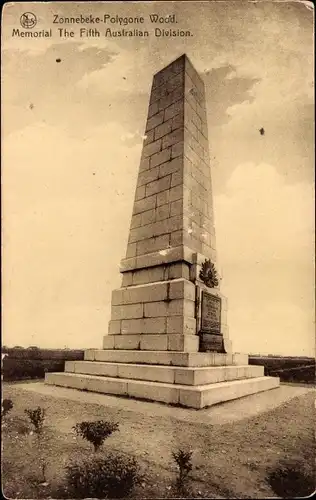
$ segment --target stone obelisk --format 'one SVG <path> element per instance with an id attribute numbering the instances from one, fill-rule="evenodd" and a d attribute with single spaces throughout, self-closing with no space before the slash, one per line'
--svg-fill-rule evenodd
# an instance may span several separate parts
<path id="1" fill-rule="evenodd" d="M 190 62 L 187 56 L 183 55 L 154 76 L 150 98 L 145 134 L 125 259 L 121 261 L 122 289 L 113 291 L 111 318 L 108 335 L 104 337 L 104 348 L 119 349 L 162 350 L 197 352 L 199 348 L 197 317 L 197 296 L 196 283 L 199 279 L 200 265 L 208 259 L 216 266 L 216 248 L 205 95 L 204 83 Z M 226 319 L 226 299 L 221 296 L 221 333 L 225 340 L 225 352 L 230 351 Z M 218 286 L 213 292 L 220 297 Z"/>
<path id="2" fill-rule="evenodd" d="M 264 377 L 264 367 L 248 365 L 248 355 L 231 353 L 227 322 L 227 300 L 220 292 L 217 265 L 204 84 L 187 57 L 183 55 L 154 76 L 128 240 L 126 255 L 121 263 L 122 287 L 112 292 L 111 317 L 108 334 L 103 337 L 103 349 L 90 349 L 84 352 L 84 361 L 69 361 L 65 363 L 65 373 L 48 373 L 45 378 L 46 383 L 108 394 L 112 394 L 200 408 L 277 387 L 280 379 L 273 377 Z"/>

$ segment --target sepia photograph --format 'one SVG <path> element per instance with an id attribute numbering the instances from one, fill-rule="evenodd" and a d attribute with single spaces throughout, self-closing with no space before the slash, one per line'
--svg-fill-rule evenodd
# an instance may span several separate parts
<path id="1" fill-rule="evenodd" d="M 47 2 L 7 2 L 2 7 L 1 81 L 2 159 L 2 493 L 6 499 L 223 499 L 306 498 L 315 494 L 315 357 L 314 4 L 308 0 L 181 0 L 177 1 Z"/>

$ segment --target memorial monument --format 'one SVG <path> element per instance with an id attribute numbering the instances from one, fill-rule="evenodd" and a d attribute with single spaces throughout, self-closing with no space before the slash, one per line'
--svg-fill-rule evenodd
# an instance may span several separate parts
<path id="1" fill-rule="evenodd" d="M 248 365 L 248 355 L 233 353 L 227 323 L 227 299 L 221 293 L 217 264 L 206 106 L 204 83 L 185 54 L 156 74 L 153 80 L 141 158 L 125 259 L 121 260 L 122 286 L 112 292 L 112 305 L 108 333 L 103 340 L 103 349 L 85 351 L 84 361 L 66 361 L 65 373 L 50 373 L 46 375 L 46 383 L 109 394 L 114 394 L 199 408 L 277 387 L 280 379 L 273 377 L 264 377 L 264 367 Z"/>

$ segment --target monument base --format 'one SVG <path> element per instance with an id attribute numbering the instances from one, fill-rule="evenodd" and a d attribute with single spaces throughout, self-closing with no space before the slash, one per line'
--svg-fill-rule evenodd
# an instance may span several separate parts
<path id="1" fill-rule="evenodd" d="M 45 382 L 49 384 L 88 391 L 122 396 L 146 400 L 161 402 L 199 409 L 259 392 L 279 387 L 279 377 L 264 377 L 264 367 L 248 365 L 248 356 L 243 354 L 235 354 L 184 352 L 128 350 L 87 350 L 85 354 L 85 361 L 66 361 L 64 373 L 46 373 Z"/>

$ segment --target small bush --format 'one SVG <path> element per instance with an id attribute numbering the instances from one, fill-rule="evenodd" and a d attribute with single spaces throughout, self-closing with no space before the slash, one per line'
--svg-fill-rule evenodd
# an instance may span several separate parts
<path id="1" fill-rule="evenodd" d="M 193 468 L 192 459 L 192 451 L 185 451 L 181 449 L 176 450 L 178 451 L 172 453 L 173 458 L 177 465 L 179 469 L 179 475 L 177 479 L 177 486 L 180 492 L 184 492 L 185 481 L 189 473 Z"/>
<path id="2" fill-rule="evenodd" d="M 315 480 L 312 474 L 308 474 L 303 468 L 301 462 L 287 461 L 280 463 L 278 466 L 268 472 L 267 479 L 270 486 L 276 495 L 282 498 L 292 498 L 305 497 L 311 495 L 315 490 Z"/>
<path id="3" fill-rule="evenodd" d="M 74 431 L 84 439 L 91 443 L 94 447 L 94 451 L 97 452 L 103 444 L 106 438 L 110 436 L 113 432 L 119 429 L 118 423 L 111 422 L 100 420 L 98 421 L 85 421 L 78 423 L 73 427 Z"/>
<path id="4" fill-rule="evenodd" d="M 5 399 L 2 401 L 1 416 L 2 418 L 6 416 L 12 409 L 13 407 L 13 403 L 11 399 Z"/>
<path id="5" fill-rule="evenodd" d="M 141 476 L 139 466 L 135 458 L 111 453 L 103 457 L 99 457 L 92 460 L 88 459 L 81 463 L 72 463 L 66 466 L 66 479 L 68 490 L 74 498 L 120 498 L 127 497 L 132 493 L 135 486 L 141 482 Z"/>
<path id="6" fill-rule="evenodd" d="M 33 425 L 35 429 L 35 431 L 38 435 L 42 433 L 44 421 L 45 419 L 45 409 L 41 408 L 42 407 L 38 407 L 34 409 L 25 409 L 25 413 L 26 413 L 30 421 Z"/>

